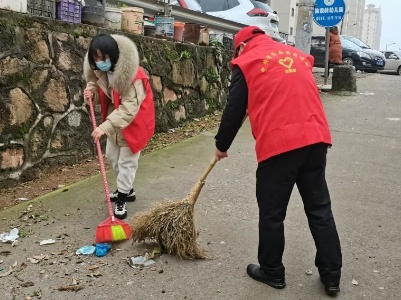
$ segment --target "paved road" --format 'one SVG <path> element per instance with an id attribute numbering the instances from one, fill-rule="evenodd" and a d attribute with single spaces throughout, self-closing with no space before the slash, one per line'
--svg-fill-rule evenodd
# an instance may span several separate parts
<path id="1" fill-rule="evenodd" d="M 199 241 L 214 259 L 203 261 L 184 261 L 171 256 L 164 255 L 156 261 L 155 268 L 138 271 L 128 266 L 122 259 L 143 253 L 153 245 L 131 245 L 130 241 L 117 245 L 109 255 L 103 258 L 92 257 L 80 259 L 73 255 L 77 248 L 93 241 L 94 227 L 106 217 L 100 178 L 96 176 L 69 187 L 65 192 L 57 191 L 41 198 L 0 213 L 0 233 L 20 223 L 26 229 L 32 224 L 32 234 L 20 240 L 19 246 L 11 248 L 9 244 L 0 245 L 0 251 L 11 251 L 11 255 L 1 257 L 5 269 L 15 261 L 21 263 L 33 255 L 47 254 L 51 258 L 36 264 L 30 263 L 14 277 L 10 275 L 0 279 L 0 289 L 6 293 L 3 299 L 11 299 L 12 287 L 17 287 L 23 281 L 32 281 L 35 286 L 15 289 L 18 300 L 41 289 L 42 299 L 137 299 L 192 299 L 196 300 L 211 299 L 259 300 L 266 299 L 326 299 L 314 265 L 314 247 L 299 195 L 295 189 L 290 203 L 286 223 L 286 249 L 284 258 L 287 286 L 284 290 L 276 290 L 250 279 L 245 272 L 246 264 L 256 262 L 257 244 L 257 207 L 255 197 L 255 176 L 256 164 L 249 124 L 245 123 L 229 153 L 229 158 L 218 163 L 211 173 L 198 201 L 196 215 L 200 231 Z M 333 135 L 334 144 L 328 155 L 327 178 L 333 202 L 333 207 L 343 248 L 344 268 L 339 299 L 399 299 L 401 275 L 401 200 L 401 77 L 377 74 L 358 79 L 358 94 L 353 96 L 322 95 Z M 147 209 L 152 203 L 165 199 L 182 199 L 212 158 L 214 131 L 202 135 L 141 158 L 136 185 L 138 200 L 129 205 L 129 212 Z M 25 222 L 19 216 L 30 203 L 35 214 L 46 216 L 35 224 L 32 218 Z M 72 277 L 85 287 L 77 292 L 58 292 L 57 287 L 72 283 Z M 100 277 L 89 277 L 88 265 L 99 265 Z M 40 240 L 58 237 L 54 245 L 38 246 Z M 306 275 L 306 270 L 313 270 L 313 275 Z M 352 285 L 354 279 L 359 285 Z"/>

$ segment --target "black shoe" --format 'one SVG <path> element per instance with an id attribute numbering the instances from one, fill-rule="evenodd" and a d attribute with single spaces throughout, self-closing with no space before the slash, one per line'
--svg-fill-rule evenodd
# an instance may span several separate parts
<path id="1" fill-rule="evenodd" d="M 249 264 L 247 267 L 247 274 L 252 278 L 255 280 L 259 281 L 277 289 L 283 289 L 286 285 L 284 278 L 280 279 L 275 279 L 269 278 L 263 270 L 257 265 L 253 264 Z"/>
<path id="2" fill-rule="evenodd" d="M 126 198 L 126 202 L 133 202 L 137 199 L 136 198 L 135 190 L 132 188 L 129 193 L 128 193 Z M 116 190 L 116 191 L 110 194 L 110 198 L 111 202 L 116 202 L 118 198 L 118 190 Z"/>
<path id="3" fill-rule="evenodd" d="M 326 294 L 330 296 L 336 296 L 340 291 L 339 283 L 336 281 L 326 281 L 321 278 L 320 279 L 323 284 L 324 284 L 325 288 Z"/>

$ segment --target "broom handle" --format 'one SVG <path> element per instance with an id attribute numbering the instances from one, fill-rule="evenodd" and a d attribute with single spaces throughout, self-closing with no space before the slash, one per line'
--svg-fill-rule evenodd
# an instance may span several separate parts
<path id="1" fill-rule="evenodd" d="M 109 214 L 113 222 L 115 217 L 114 216 L 111 202 L 110 198 L 110 194 L 107 181 L 105 169 L 102 152 L 99 140 L 96 140 L 96 145 L 98 156 L 100 167 L 102 178 L 105 193 L 106 197 L 107 207 L 108 205 Z M 94 110 L 92 99 L 93 98 L 89 98 L 88 101 L 90 109 L 90 113 L 93 127 L 94 131 L 97 128 Z"/>
<path id="2" fill-rule="evenodd" d="M 189 201 L 191 206 L 194 206 L 197 200 L 199 194 L 202 187 L 205 183 L 206 178 L 215 165 L 217 161 L 214 157 L 198 180 L 196 185 L 192 188 L 189 194 L 191 195 Z"/>
<path id="3" fill-rule="evenodd" d="M 200 182 L 204 182 L 206 178 L 215 165 L 217 161 L 214 157 L 209 164 L 208 166 L 200 177 L 198 181 Z"/>

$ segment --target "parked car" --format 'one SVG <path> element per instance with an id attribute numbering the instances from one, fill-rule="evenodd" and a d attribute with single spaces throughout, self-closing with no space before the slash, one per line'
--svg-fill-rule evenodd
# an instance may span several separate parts
<path id="1" fill-rule="evenodd" d="M 386 63 L 386 59 L 382 52 L 373 49 L 368 45 L 361 40 L 355 37 L 346 35 L 342 35 L 342 37 L 354 43 L 363 49 L 364 49 L 364 51 L 368 53 L 377 61 L 376 63 L 377 65 L 381 65 L 382 62 L 384 67 Z"/>
<path id="2" fill-rule="evenodd" d="M 344 64 L 354 66 L 356 70 L 360 70 L 368 72 L 376 72 L 383 69 L 384 63 L 377 60 L 373 58 L 370 54 L 360 47 L 354 43 L 342 37 L 340 37 L 342 48 L 342 59 Z M 311 54 L 315 59 L 314 67 L 325 67 L 325 35 L 316 35 L 312 36 L 311 45 Z"/>
<path id="3" fill-rule="evenodd" d="M 395 73 L 399 75 L 401 75 L 401 51 L 381 51 L 383 52 L 386 59 L 386 64 L 383 70 L 379 71 L 382 73 Z"/>
<path id="4" fill-rule="evenodd" d="M 224 19 L 229 20 L 247 25 L 252 25 L 257 26 L 264 30 L 271 37 L 281 41 L 282 39 L 280 36 L 278 27 L 279 23 L 279 19 L 276 12 L 268 5 L 257 0 L 227 0 L 223 1 L 217 0 L 177 0 L 172 2 L 173 5 L 178 5 L 182 7 L 197 11 L 200 11 Z"/>

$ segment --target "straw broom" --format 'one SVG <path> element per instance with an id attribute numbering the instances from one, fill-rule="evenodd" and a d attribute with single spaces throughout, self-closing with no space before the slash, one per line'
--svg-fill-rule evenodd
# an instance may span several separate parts
<path id="1" fill-rule="evenodd" d="M 177 254 L 179 257 L 187 259 L 203 259 L 207 258 L 205 251 L 200 248 L 197 242 L 197 233 L 194 221 L 194 206 L 205 183 L 205 179 L 216 163 L 216 159 L 213 159 L 191 190 L 187 197 L 180 201 L 173 201 L 169 200 L 161 202 L 157 204 L 147 212 L 143 212 L 135 214 L 131 222 L 133 242 L 137 242 L 149 240 L 155 240 L 163 250 L 169 254 Z"/>

